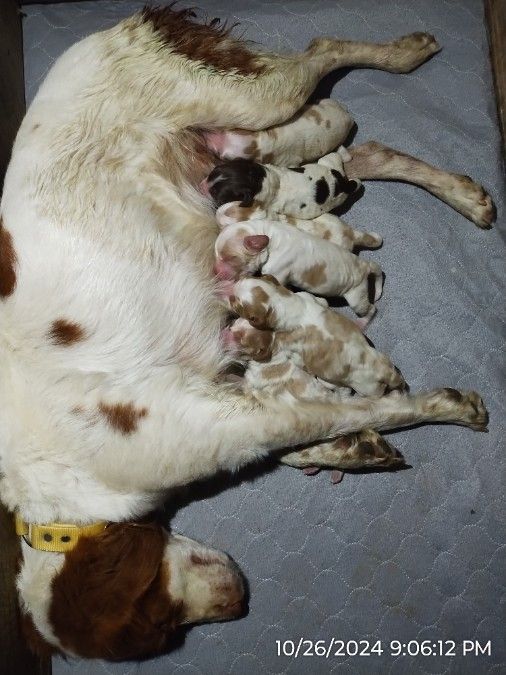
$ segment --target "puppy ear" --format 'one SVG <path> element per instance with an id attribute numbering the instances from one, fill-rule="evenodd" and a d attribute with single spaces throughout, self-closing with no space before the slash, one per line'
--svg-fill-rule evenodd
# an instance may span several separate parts
<path id="1" fill-rule="evenodd" d="M 276 286 L 281 286 L 280 282 L 272 275 L 263 275 L 262 274 L 261 279 L 266 282 Z"/>
<path id="2" fill-rule="evenodd" d="M 247 219 L 241 217 L 241 209 L 239 201 L 223 203 L 216 211 L 216 219 L 221 228 Z"/>
<path id="3" fill-rule="evenodd" d="M 249 235 L 243 238 L 243 242 L 244 246 L 247 250 L 251 252 L 258 253 L 265 249 L 268 245 L 270 240 L 267 235 Z"/>

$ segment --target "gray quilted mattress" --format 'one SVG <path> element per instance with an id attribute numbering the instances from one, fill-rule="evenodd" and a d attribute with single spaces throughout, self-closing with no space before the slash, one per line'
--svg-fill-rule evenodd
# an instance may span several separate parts
<path id="1" fill-rule="evenodd" d="M 385 294 L 368 335 L 398 364 L 413 390 L 444 385 L 480 390 L 492 414 L 488 436 L 449 426 L 422 427 L 391 435 L 391 440 L 405 455 L 413 468 L 397 473 L 346 475 L 340 486 L 332 486 L 326 472 L 310 478 L 287 466 L 248 472 L 232 480 L 218 482 L 182 499 L 172 519 L 173 528 L 229 552 L 239 562 L 250 583 L 250 614 L 241 621 L 193 628 L 178 652 L 140 664 L 118 664 L 54 659 L 54 674 L 115 673 L 208 675 L 273 673 L 449 673 L 464 674 L 506 673 L 504 606 L 505 557 L 504 464 L 505 437 L 504 293 L 505 266 L 504 189 L 483 13 L 480 0 L 291 0 L 198 0 L 207 13 L 241 21 L 248 37 L 276 50 L 300 49 L 317 34 L 334 34 L 354 39 L 383 40 L 412 31 L 430 30 L 445 49 L 413 74 L 403 76 L 368 70 L 350 72 L 337 82 L 331 94 L 350 108 L 358 124 L 357 142 L 373 138 L 443 167 L 475 177 L 491 190 L 500 214 L 494 231 L 480 231 L 445 205 L 413 186 L 368 182 L 364 197 L 346 215 L 351 224 L 380 232 L 386 240 L 382 250 L 371 253 L 386 272 Z M 109 26 L 140 7 L 143 2 L 96 2 L 24 7 L 26 90 L 29 101 L 55 58 L 80 37 Z M 301 639 L 382 641 L 384 654 L 371 656 L 278 656 L 277 641 Z M 390 655 L 389 642 L 455 640 L 457 657 Z M 491 656 L 460 656 L 462 640 L 491 641 Z"/>

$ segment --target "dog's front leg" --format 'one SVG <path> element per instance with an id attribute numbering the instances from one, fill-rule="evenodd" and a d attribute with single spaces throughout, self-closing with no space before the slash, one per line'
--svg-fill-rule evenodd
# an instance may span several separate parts
<path id="1" fill-rule="evenodd" d="M 390 429 L 422 422 L 448 422 L 467 426 L 476 430 L 485 430 L 488 418 L 485 407 L 475 392 L 464 393 L 451 389 L 442 389 L 415 396 L 391 395 L 379 399 L 355 398 L 346 401 L 326 402 L 272 400 L 263 406 L 243 396 L 220 391 L 206 400 L 192 401 L 192 407 L 185 413 L 180 407 L 176 416 L 169 414 L 157 416 L 148 412 L 142 421 L 143 429 L 120 445 L 103 443 L 104 452 L 93 457 L 92 467 L 96 475 L 119 488 L 143 490 L 163 490 L 211 476 L 222 470 L 233 471 L 287 448 L 306 445 L 367 429 Z"/>

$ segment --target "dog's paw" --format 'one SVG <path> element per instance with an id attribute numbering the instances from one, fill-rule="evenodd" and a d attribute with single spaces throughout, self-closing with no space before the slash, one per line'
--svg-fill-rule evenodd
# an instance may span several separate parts
<path id="1" fill-rule="evenodd" d="M 455 208 L 467 218 L 473 222 L 481 229 L 490 229 L 496 218 L 496 211 L 495 206 L 489 194 L 485 191 L 483 187 L 475 182 L 468 176 L 456 176 L 457 181 L 452 191 L 452 196 L 455 202 Z"/>
<path id="2" fill-rule="evenodd" d="M 448 392 L 451 392 L 451 395 L 457 394 L 461 397 L 460 402 L 461 407 L 462 423 L 476 431 L 486 432 L 489 419 L 489 415 L 483 401 L 479 395 L 475 391 L 465 392 L 460 392 L 456 390 L 449 389 Z"/>
<path id="3" fill-rule="evenodd" d="M 436 419 L 447 422 L 464 425 L 476 431 L 486 432 L 489 416 L 485 406 L 480 396 L 474 391 L 465 392 L 452 388 L 444 388 L 430 393 L 426 399 L 425 404 L 426 411 Z"/>
<path id="4" fill-rule="evenodd" d="M 423 63 L 434 54 L 440 51 L 441 48 L 433 35 L 421 32 L 416 32 L 411 34 L 404 36 L 390 43 L 392 50 L 390 57 L 390 63 L 392 72 L 406 73 L 411 71 Z"/>

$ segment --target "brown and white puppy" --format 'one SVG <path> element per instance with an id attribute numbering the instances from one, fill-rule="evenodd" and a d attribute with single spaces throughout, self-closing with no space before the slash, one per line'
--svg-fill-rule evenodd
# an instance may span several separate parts
<path id="1" fill-rule="evenodd" d="M 255 204 L 261 205 L 270 217 L 279 214 L 306 219 L 312 219 L 343 204 L 361 185 L 360 180 L 350 180 L 346 177 L 341 152 L 333 152 L 321 158 L 318 162 L 291 168 L 278 167 L 271 164 L 262 164 L 246 159 L 230 160 L 215 167 L 202 184 L 202 189 L 211 196 L 218 207 L 228 202 L 239 201 L 244 208 Z M 343 148 L 343 157 L 350 157 Z"/>
<path id="2" fill-rule="evenodd" d="M 376 311 L 374 304 L 369 301 L 369 276 L 374 277 L 374 302 L 381 297 L 383 282 L 383 275 L 380 267 L 374 262 L 362 259 L 341 247 L 301 231 L 285 223 L 266 220 L 255 220 L 225 227 L 217 238 L 215 245 L 216 262 L 215 269 L 217 276 L 223 279 L 236 279 L 260 272 L 274 276 L 283 285 L 289 284 L 325 296 L 343 296 L 357 315 L 370 320 Z"/>
<path id="3" fill-rule="evenodd" d="M 353 120 L 347 109 L 336 101 L 329 99 L 324 99 L 317 103 L 305 105 L 300 111 L 284 124 L 258 132 L 241 130 L 212 131 L 204 134 L 207 145 L 220 159 L 230 159 L 243 158 L 279 166 L 299 165 L 304 162 L 314 161 L 333 150 L 344 142 L 354 124 Z"/>
<path id="4" fill-rule="evenodd" d="M 231 308 L 258 328 L 267 328 L 275 330 L 270 350 L 274 357 L 289 358 L 309 373 L 335 385 L 350 388 L 364 396 L 381 396 L 391 390 L 404 390 L 407 386 L 402 376 L 387 357 L 371 347 L 356 323 L 344 316 L 328 308 L 327 302 L 321 298 L 316 298 L 305 292 L 293 293 L 270 279 L 244 279 L 235 284 L 234 294 L 230 299 Z"/>
<path id="5" fill-rule="evenodd" d="M 292 225 L 302 231 L 338 245 L 351 251 L 355 248 L 377 248 L 382 245 L 382 237 L 374 232 L 366 232 L 354 229 L 338 217 L 330 213 L 326 213 L 313 219 L 300 219 L 282 214 L 277 215 L 276 220 Z M 257 204 L 250 207 L 241 207 L 239 202 L 225 203 L 217 209 L 216 214 L 217 221 L 221 227 L 250 220 L 261 220 L 267 218 L 267 212 Z"/>
<path id="6" fill-rule="evenodd" d="M 296 363 L 273 331 L 256 329 L 245 319 L 238 319 L 226 330 L 227 334 L 226 342 L 247 365 L 243 382 L 245 393 L 264 403 L 266 399 L 279 398 L 288 404 L 305 399 L 322 401 L 343 400 L 349 393 L 349 388 L 337 388 L 308 373 Z M 402 455 L 385 441 L 377 432 L 367 428 L 359 433 L 339 437 L 333 441 L 311 446 L 295 452 L 288 452 L 280 456 L 279 461 L 285 464 L 299 468 L 311 475 L 319 470 L 318 467 L 332 468 L 331 479 L 333 483 L 341 482 L 343 475 L 341 469 L 352 469 L 369 467 L 398 468 L 405 464 Z"/>

